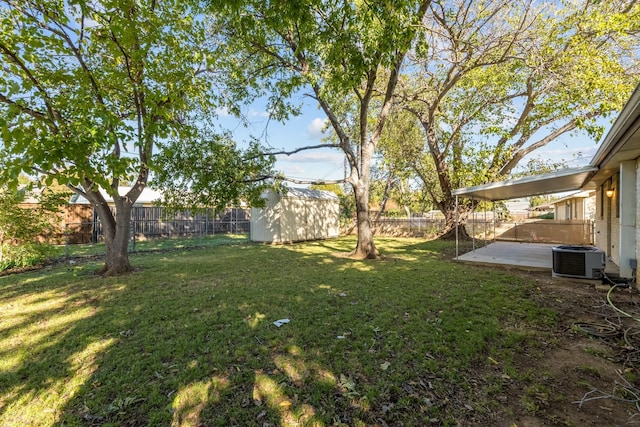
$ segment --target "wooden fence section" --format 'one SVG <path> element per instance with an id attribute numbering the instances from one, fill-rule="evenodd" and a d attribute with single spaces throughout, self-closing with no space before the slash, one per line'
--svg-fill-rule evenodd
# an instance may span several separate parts
<path id="1" fill-rule="evenodd" d="M 59 228 L 59 234 L 56 238 L 57 243 L 64 243 L 65 241 L 72 244 L 87 243 L 91 242 L 91 238 L 93 226 L 93 208 L 89 205 L 74 204 L 65 206 L 63 209 L 62 221 Z M 74 229 L 73 233 L 69 233 L 69 224 L 78 224 Z"/>
<path id="2" fill-rule="evenodd" d="M 54 213 L 47 217 L 47 221 L 52 227 L 52 231 L 39 236 L 38 240 L 42 242 L 47 242 L 53 244 L 76 243 L 87 243 L 83 237 L 86 234 L 90 235 L 92 226 L 93 210 L 90 205 L 85 205 L 75 204 L 73 205 L 65 205 L 60 207 L 59 212 Z M 35 203 L 23 203 L 18 206 L 27 209 L 36 209 L 40 206 Z M 68 224 L 78 224 L 73 233 L 68 234 Z"/>
<path id="3" fill-rule="evenodd" d="M 524 219 L 520 221 L 494 221 L 490 219 L 486 221 L 478 219 L 466 222 L 466 232 L 478 239 L 529 242 L 569 244 L 593 244 L 593 222 L 589 220 L 546 220 Z M 445 223 L 443 219 L 435 219 L 420 217 L 410 218 L 381 218 L 373 224 L 375 235 L 400 236 L 417 236 L 432 237 L 437 235 L 444 229 Z M 355 228 L 352 224 L 342 230 L 347 234 L 355 232 Z"/>
<path id="4" fill-rule="evenodd" d="M 529 221 L 510 223 L 500 223 L 496 230 L 496 240 L 527 242 L 549 243 L 572 244 L 593 244 L 593 222 L 589 220 L 529 220 Z"/>

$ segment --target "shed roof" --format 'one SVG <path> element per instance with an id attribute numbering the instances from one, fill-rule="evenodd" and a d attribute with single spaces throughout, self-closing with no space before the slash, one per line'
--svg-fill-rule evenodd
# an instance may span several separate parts
<path id="1" fill-rule="evenodd" d="M 330 191 L 313 189 L 295 188 L 288 188 L 284 194 L 282 194 L 282 197 L 293 198 L 305 199 L 326 200 L 339 200 L 338 196 L 334 193 Z"/>

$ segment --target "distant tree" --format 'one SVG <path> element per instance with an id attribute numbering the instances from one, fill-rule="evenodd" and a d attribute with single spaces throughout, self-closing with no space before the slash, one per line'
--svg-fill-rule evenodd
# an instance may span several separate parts
<path id="1" fill-rule="evenodd" d="M 553 196 L 549 195 L 540 195 L 536 196 L 533 196 L 529 197 L 529 205 L 531 208 L 539 206 L 547 203 L 555 199 Z"/>
<path id="2" fill-rule="evenodd" d="M 386 204 L 391 198 L 403 207 L 408 208 L 413 212 L 424 212 L 432 209 L 432 192 L 436 187 L 416 186 L 415 172 L 422 172 L 413 166 L 418 164 L 415 157 L 423 155 L 415 143 L 422 140 L 422 135 L 420 127 L 413 116 L 402 110 L 395 110 L 389 119 L 382 136 L 374 167 L 374 176 L 377 182 L 374 186 L 374 192 L 377 186 L 380 200 L 379 204 L 380 208 L 376 220 L 386 211 Z"/>

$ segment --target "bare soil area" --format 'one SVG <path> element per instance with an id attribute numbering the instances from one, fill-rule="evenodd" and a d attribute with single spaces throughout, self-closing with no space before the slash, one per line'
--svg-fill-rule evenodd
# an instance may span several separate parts
<path id="1" fill-rule="evenodd" d="M 491 397 L 503 405 L 490 418 L 496 422 L 490 425 L 510 427 L 567 426 L 611 426 L 640 425 L 640 315 L 640 294 L 636 288 L 616 288 L 608 293 L 610 287 L 592 282 L 552 278 L 550 272 L 517 273 L 533 279 L 538 285 L 532 297 L 541 306 L 552 308 L 561 315 L 559 325 L 548 331 L 541 331 L 545 339 L 516 357 L 516 366 L 524 379 L 506 381 L 508 385 Z M 477 372 L 481 379 L 483 372 Z"/>

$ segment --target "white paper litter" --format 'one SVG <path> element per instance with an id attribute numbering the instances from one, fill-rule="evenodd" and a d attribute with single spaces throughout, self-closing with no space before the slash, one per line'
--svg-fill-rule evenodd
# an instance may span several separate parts
<path id="1" fill-rule="evenodd" d="M 273 322 L 273 323 L 275 326 L 280 327 L 285 324 L 290 322 L 290 319 L 286 318 L 284 318 Z"/>

